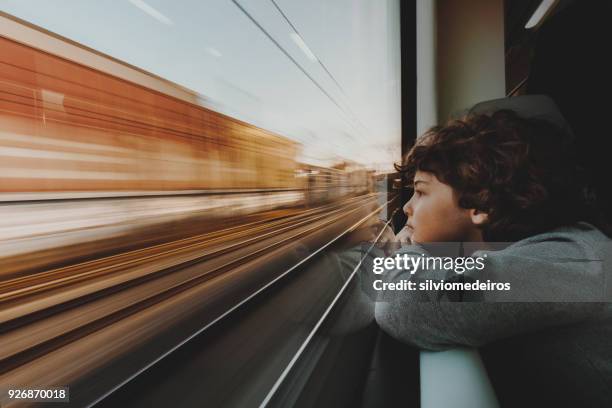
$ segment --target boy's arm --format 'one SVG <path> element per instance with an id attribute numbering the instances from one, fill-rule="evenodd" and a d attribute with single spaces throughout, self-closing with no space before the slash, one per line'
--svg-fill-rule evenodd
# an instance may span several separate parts
<path id="1" fill-rule="evenodd" d="M 559 325 L 574 323 L 594 316 L 604 308 L 604 303 L 583 301 L 592 299 L 602 300 L 596 294 L 602 279 L 601 264 L 595 259 L 585 260 L 581 255 L 568 248 L 566 257 L 556 262 L 536 256 L 547 249 L 546 245 L 536 245 L 508 252 L 490 253 L 486 268 L 482 271 L 466 274 L 464 281 L 509 281 L 513 288 L 511 292 L 497 291 L 482 292 L 482 302 L 451 302 L 443 291 L 380 290 L 375 309 L 376 319 L 381 328 L 396 339 L 413 344 L 423 349 L 438 350 L 459 346 L 480 346 L 497 339 Z M 399 282 L 405 279 L 418 283 L 431 279 L 438 282 L 455 273 L 444 271 L 419 271 L 413 275 L 407 270 L 395 270 L 379 276 L 385 282 Z M 423 251 L 418 247 L 410 247 L 403 252 L 418 257 Z M 465 296 L 474 299 L 475 292 L 463 292 Z"/>

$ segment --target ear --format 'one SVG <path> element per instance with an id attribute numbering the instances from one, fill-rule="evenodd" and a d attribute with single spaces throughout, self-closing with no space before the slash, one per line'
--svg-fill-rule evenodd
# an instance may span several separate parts
<path id="1" fill-rule="evenodd" d="M 469 212 L 471 220 L 474 225 L 480 226 L 486 224 L 488 221 L 488 213 L 475 209 L 470 209 Z"/>

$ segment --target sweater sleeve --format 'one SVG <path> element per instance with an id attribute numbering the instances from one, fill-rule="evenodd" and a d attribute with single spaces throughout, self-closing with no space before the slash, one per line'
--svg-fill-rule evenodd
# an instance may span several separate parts
<path id="1" fill-rule="evenodd" d="M 471 270 L 460 280 L 475 281 L 510 282 L 512 290 L 508 291 L 482 291 L 478 296 L 473 292 L 458 297 L 439 290 L 380 290 L 375 307 L 375 317 L 380 327 L 394 338 L 424 349 L 439 350 L 460 346 L 478 347 L 495 340 L 515 335 L 539 330 L 549 327 L 574 323 L 596 316 L 606 307 L 601 298 L 602 264 L 596 253 L 588 246 L 571 239 L 538 239 L 502 250 L 487 252 L 487 261 L 484 270 Z M 417 284 L 425 280 L 439 281 L 451 277 L 456 272 L 436 270 L 418 271 L 413 275 L 409 271 L 396 269 L 382 275 L 383 282 L 391 283 L 406 280 L 413 281 Z M 423 252 L 419 247 L 408 247 L 401 251 L 410 256 L 418 256 Z M 484 255 L 482 251 L 472 256 Z"/>

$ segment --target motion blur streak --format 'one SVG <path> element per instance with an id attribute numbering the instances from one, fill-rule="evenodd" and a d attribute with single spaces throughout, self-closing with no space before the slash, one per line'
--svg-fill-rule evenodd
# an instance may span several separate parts
<path id="1" fill-rule="evenodd" d="M 70 386 L 70 405 L 81 406 L 91 403 L 203 327 L 250 303 L 286 276 L 305 274 L 297 269 L 315 253 L 320 260 L 327 255 L 319 250 L 340 242 L 353 245 L 369 238 L 369 226 L 361 239 L 355 227 L 373 220 L 389 198 L 373 192 L 374 174 L 359 164 L 342 159 L 329 168 L 297 162 L 301 146 L 289 139 L 170 95 L 189 91 L 177 86 L 173 93 L 151 89 L 127 80 L 120 74 L 135 67 L 123 66 L 115 73 L 92 69 L 86 60 L 61 58 L 37 48 L 0 36 L 0 176 L 0 384 L 15 386 Z M 336 293 L 338 276 L 325 270 L 317 279 L 315 309 L 325 306 Z M 288 334 L 290 342 L 299 341 L 299 332 Z M 151 76 L 152 83 L 164 80 Z M 145 2 L 131 2 L 139 7 Z"/>
<path id="2" fill-rule="evenodd" d="M 166 190 L 232 188 L 294 188 L 295 155 L 299 145 L 290 140 L 209 110 L 141 87 L 0 37 L 0 46 L 4 50 L 0 59 L 0 117 L 2 124 L 0 143 L 1 171 L 8 170 L 11 177 L 2 182 L 1 191 L 59 191 Z M 47 177 L 40 177 L 44 170 L 49 172 Z"/>

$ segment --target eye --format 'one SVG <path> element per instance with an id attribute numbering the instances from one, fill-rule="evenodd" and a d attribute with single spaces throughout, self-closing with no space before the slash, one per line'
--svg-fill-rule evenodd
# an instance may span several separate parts
<path id="1" fill-rule="evenodd" d="M 418 197 L 424 194 L 423 193 L 421 190 L 414 190 L 414 195 L 416 195 Z"/>

